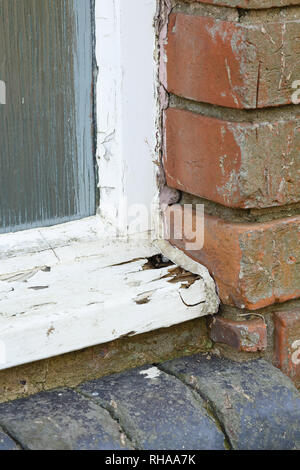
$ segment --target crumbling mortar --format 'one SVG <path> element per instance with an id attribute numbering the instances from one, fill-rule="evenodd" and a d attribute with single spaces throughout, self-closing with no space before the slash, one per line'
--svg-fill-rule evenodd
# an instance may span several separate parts
<path id="1" fill-rule="evenodd" d="M 183 192 L 182 195 L 181 204 L 190 204 L 194 205 L 199 204 L 203 204 L 205 214 L 215 216 L 232 223 L 261 223 L 298 216 L 300 215 L 300 202 L 283 206 L 271 207 L 256 209 L 247 209 L 231 208 L 209 200 Z"/>
<path id="2" fill-rule="evenodd" d="M 156 33 L 155 55 L 158 66 L 156 79 L 157 87 L 157 108 L 156 127 L 157 131 L 156 136 L 156 155 L 158 155 L 158 159 L 155 163 L 157 167 L 157 172 L 156 176 L 159 195 L 160 210 L 163 211 L 168 205 L 173 204 L 179 201 L 181 197 L 181 194 L 178 190 L 170 188 L 166 185 L 166 178 L 163 163 L 164 130 L 163 115 L 163 111 L 169 107 L 169 95 L 162 82 L 162 75 L 164 72 L 164 67 L 163 63 L 164 59 L 163 54 L 163 49 L 167 39 L 169 17 L 172 11 L 174 0 L 157 0 L 157 9 L 154 21 L 154 25 Z"/>
<path id="3" fill-rule="evenodd" d="M 213 5 L 209 4 L 204 4 L 196 2 L 175 0 L 170 0 L 172 1 L 173 9 L 174 13 L 182 13 L 190 15 L 199 16 L 203 16 L 210 17 L 221 20 L 234 21 L 239 21 L 238 9 L 230 7 Z"/>
<path id="4" fill-rule="evenodd" d="M 222 120 L 241 123 L 245 122 L 250 124 L 261 123 L 269 124 L 273 121 L 279 122 L 283 122 L 300 119 L 300 107 L 292 104 L 290 105 L 285 105 L 278 107 L 273 107 L 257 109 L 238 109 L 220 106 L 212 104 L 190 100 L 170 93 L 169 102 L 170 107 L 190 111 L 205 116 L 211 117 Z"/>
<path id="5" fill-rule="evenodd" d="M 296 5 L 278 6 L 266 8 L 245 8 L 233 6 L 218 5 L 202 3 L 191 0 L 171 0 L 174 12 L 183 13 L 198 16 L 209 16 L 221 20 L 234 21 L 243 24 L 252 23 L 267 23 L 272 22 L 294 20 L 300 18 L 300 5 Z"/>
<path id="6" fill-rule="evenodd" d="M 230 306 L 223 304 L 220 307 L 220 312 L 219 310 L 220 315 L 226 318 L 236 320 L 244 318 L 251 319 L 253 319 L 259 315 L 264 318 L 271 314 L 271 316 L 274 312 L 289 311 L 299 311 L 300 307 L 300 299 L 293 299 L 295 300 L 286 301 L 282 303 L 276 304 L 252 311 L 245 309 L 241 309 L 237 307 Z M 249 317 L 241 317 L 241 313 L 243 315 L 249 315 Z"/>

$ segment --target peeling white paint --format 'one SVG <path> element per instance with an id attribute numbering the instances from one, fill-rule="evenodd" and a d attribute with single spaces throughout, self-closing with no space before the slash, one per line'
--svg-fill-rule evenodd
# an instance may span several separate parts
<path id="1" fill-rule="evenodd" d="M 126 206 L 131 207 L 136 204 L 143 205 L 151 214 L 151 205 L 157 191 L 155 176 L 156 172 L 154 161 L 156 157 L 156 130 L 157 96 L 156 86 L 157 64 L 154 56 L 156 36 L 154 25 L 156 9 L 156 0 L 96 0 L 96 56 L 99 69 L 97 91 L 98 148 L 97 157 L 99 169 L 100 213 L 109 222 L 118 227 L 122 234 L 126 231 L 125 223 L 118 219 L 119 212 Z"/>
<path id="2" fill-rule="evenodd" d="M 161 374 L 161 372 L 157 367 L 153 367 L 146 370 L 140 372 L 141 375 L 145 375 L 145 378 L 148 379 L 154 379 L 158 378 Z"/>
<path id="3" fill-rule="evenodd" d="M 154 55 L 155 39 L 154 17 L 156 9 L 156 0 L 96 0 L 96 20 L 97 58 L 99 69 L 97 93 L 98 139 L 98 156 L 100 176 L 101 215 L 56 226 L 0 235 L 0 343 L 5 350 L 5 360 L 0 369 L 40 360 L 116 339 L 166 327 L 217 312 L 219 304 L 214 282 L 206 269 L 163 240 L 154 244 L 142 233 L 123 239 L 116 238 L 116 223 L 120 204 L 142 203 L 149 209 L 157 194 L 155 175 L 157 116 L 157 66 Z M 175 282 L 168 268 L 143 270 L 147 257 L 162 253 L 176 264 L 197 275 L 199 279 L 184 288 L 182 280 Z M 154 210 L 153 217 L 158 225 L 162 222 Z M 152 378 L 158 372 L 150 372 L 147 377 Z"/>
<path id="4" fill-rule="evenodd" d="M 159 239 L 155 243 L 155 244 L 161 253 L 162 253 L 175 264 L 181 267 L 187 271 L 200 276 L 203 282 L 201 289 L 205 294 L 206 301 L 201 305 L 202 315 L 208 315 L 217 313 L 219 308 L 220 302 L 216 292 L 216 286 L 206 267 L 196 262 L 179 249 L 173 246 L 166 240 Z M 196 300 L 196 303 L 201 301 L 200 288 L 199 293 L 192 301 Z M 194 290 L 193 295 L 194 297 Z"/>
<path id="5" fill-rule="evenodd" d="M 57 227 L 51 227 L 32 232 L 31 246 L 25 238 L 23 245 L 20 233 L 0 235 L 0 253 L 9 252 L 10 256 L 0 262 L 0 343 L 5 345 L 6 362 L 0 365 L 0 369 L 11 367 L 103 343 L 125 336 L 130 336 L 170 326 L 216 312 L 218 308 L 218 299 L 213 281 L 205 268 L 190 259 L 178 250 L 175 258 L 172 246 L 162 242 L 161 248 L 140 236 L 133 236 L 126 240 L 114 238 L 99 217 L 70 223 Z M 186 279 L 176 272 L 176 266 L 144 269 L 149 257 L 159 253 L 163 251 L 169 259 L 176 258 L 181 265 L 202 278 L 188 286 L 184 286 Z M 23 255 L 18 257 L 18 250 Z"/>
<path id="6" fill-rule="evenodd" d="M 201 280 L 196 280 L 192 285 L 187 288 L 183 288 L 180 292 L 181 298 L 185 305 L 188 306 L 192 307 L 201 304 L 201 303 L 206 301 L 205 288 L 203 279 L 199 279 Z"/>

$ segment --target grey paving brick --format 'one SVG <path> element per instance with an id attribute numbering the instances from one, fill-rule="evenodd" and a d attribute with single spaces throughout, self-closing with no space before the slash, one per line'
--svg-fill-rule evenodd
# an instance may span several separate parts
<path id="1" fill-rule="evenodd" d="M 109 409 L 120 422 L 137 448 L 149 450 L 162 450 L 183 449 L 187 450 L 204 449 L 225 449 L 224 435 L 206 411 L 204 401 L 179 380 L 151 366 L 147 366 L 84 384 L 79 387 L 81 391 Z"/>
<path id="2" fill-rule="evenodd" d="M 163 369 L 179 377 L 196 390 L 206 399 L 213 403 L 214 408 L 225 429 L 233 448 L 238 449 L 277 450 L 296 449 L 300 448 L 300 394 L 289 379 L 269 363 L 261 359 L 244 363 L 238 363 L 225 359 L 213 357 L 209 360 L 203 355 L 198 355 L 168 362 L 162 365 Z"/>
<path id="3" fill-rule="evenodd" d="M 44 392 L 37 395 L 0 405 L 0 423 L 25 449 L 40 450 L 79 450 L 83 449 L 108 450 L 129 449 L 130 445 L 121 431 L 118 424 L 112 419 L 108 412 L 79 394 L 69 389 L 64 389 L 50 392 Z"/>
<path id="4" fill-rule="evenodd" d="M 7 450 L 18 450 L 18 447 L 16 443 L 5 433 L 0 429 L 0 451 Z"/>

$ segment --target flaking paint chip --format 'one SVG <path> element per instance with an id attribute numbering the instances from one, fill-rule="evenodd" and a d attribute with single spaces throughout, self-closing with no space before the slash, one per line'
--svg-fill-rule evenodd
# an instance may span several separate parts
<path id="1" fill-rule="evenodd" d="M 157 368 L 155 367 L 153 367 L 146 370 L 140 372 L 141 375 L 145 375 L 145 378 L 149 379 L 153 379 L 157 378 L 161 375 L 161 371 Z"/>

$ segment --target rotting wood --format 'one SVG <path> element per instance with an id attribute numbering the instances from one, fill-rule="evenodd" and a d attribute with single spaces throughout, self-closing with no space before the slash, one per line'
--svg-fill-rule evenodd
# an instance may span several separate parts
<path id="1" fill-rule="evenodd" d="M 0 339 L 6 346 L 8 360 L 0 365 L 3 369 L 103 343 L 122 337 L 163 328 L 217 312 L 219 303 L 214 284 L 205 267 L 183 264 L 179 267 L 170 263 L 175 261 L 172 253 L 168 253 L 168 246 L 160 248 L 142 238 L 133 237 L 125 241 L 116 239 L 106 232 L 99 229 L 99 219 L 93 218 L 87 221 L 72 222 L 61 227 L 42 229 L 43 238 L 31 238 L 33 245 L 27 245 L 26 235 L 24 243 L 18 234 L 0 236 L 0 252 L 2 256 L 0 267 Z M 9 258 L 4 258 L 1 246 L 9 248 Z M 39 243 L 50 250 L 38 252 Z M 23 255 L 18 256 L 13 246 L 17 246 Z M 80 242 L 80 232 L 83 236 Z"/>

